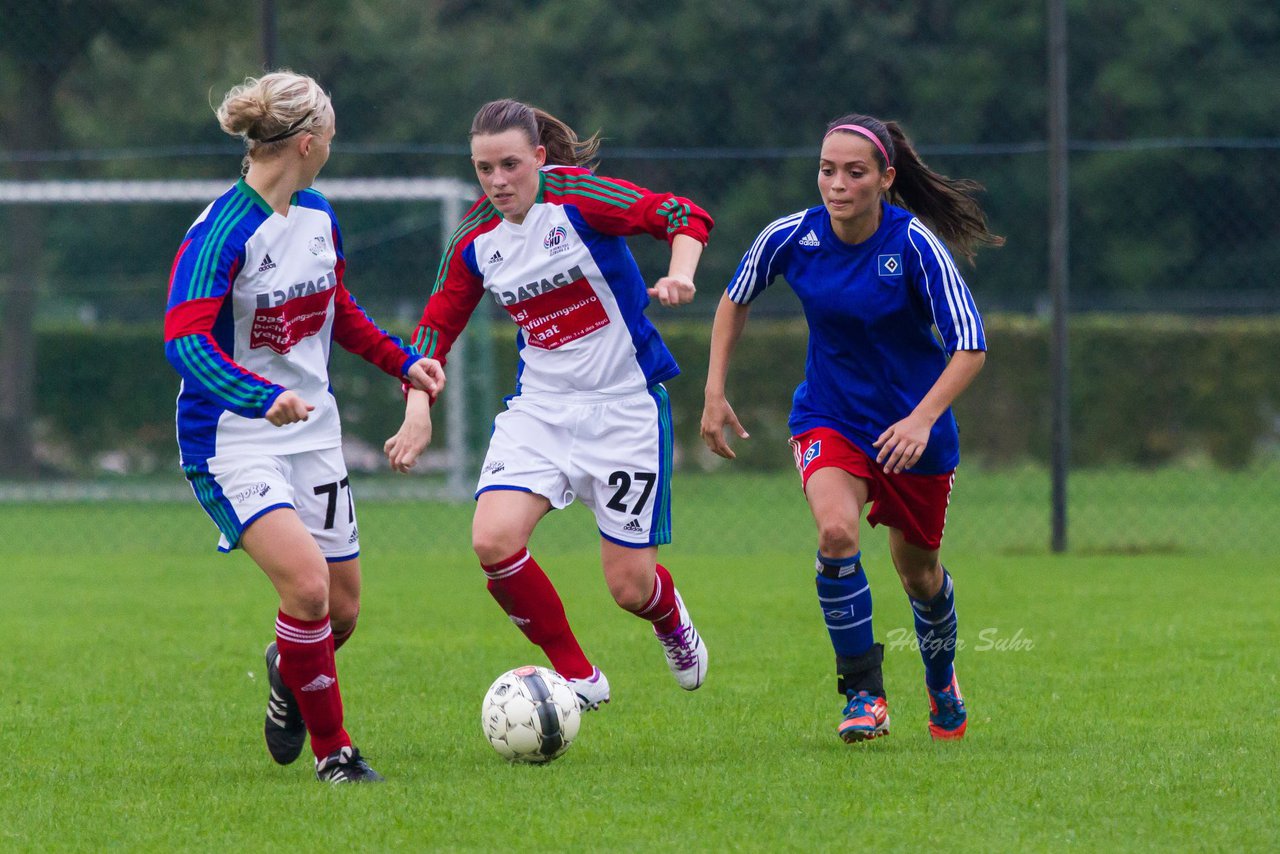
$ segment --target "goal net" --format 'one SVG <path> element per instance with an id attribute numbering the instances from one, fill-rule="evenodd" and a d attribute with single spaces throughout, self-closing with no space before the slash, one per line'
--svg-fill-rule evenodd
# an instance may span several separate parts
<path id="1" fill-rule="evenodd" d="M 368 478 L 360 494 L 369 497 L 424 497 L 458 499 L 469 497 L 474 483 L 478 438 L 487 428 L 488 419 L 478 419 L 469 389 L 474 383 L 471 349 L 487 350 L 488 335 L 467 334 L 456 343 L 450 355 L 447 384 L 438 410 L 443 444 L 434 447 L 420 466 L 425 476 Z M 82 206 L 121 205 L 204 204 L 224 193 L 229 183 L 226 179 L 184 179 L 180 180 L 78 180 L 0 181 L 0 204 L 12 210 L 34 205 L 74 208 Z M 439 246 L 444 247 L 477 191 L 472 183 L 449 178 L 321 178 L 314 186 L 336 205 L 340 203 L 427 203 L 439 206 Z M 189 497 L 189 491 L 179 478 L 48 478 L 22 483 L 0 483 L 0 500 L 169 500 Z M 434 275 L 435 259 L 424 259 L 417 276 Z M 368 442 L 356 456 L 370 457 Z M 477 311 L 481 329 L 489 326 Z"/>

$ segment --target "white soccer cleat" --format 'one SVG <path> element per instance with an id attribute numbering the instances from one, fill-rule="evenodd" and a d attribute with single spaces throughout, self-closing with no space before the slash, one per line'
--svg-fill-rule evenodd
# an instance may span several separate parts
<path id="1" fill-rule="evenodd" d="M 697 689 L 704 681 L 708 666 L 708 651 L 698 632 L 694 627 L 689 614 L 677 590 L 675 594 L 680 621 L 678 627 L 670 633 L 662 634 L 655 629 L 655 635 L 663 645 L 669 668 L 681 687 L 691 691 Z"/>
<path id="2" fill-rule="evenodd" d="M 607 679 L 601 670 L 597 667 L 593 667 L 593 675 L 585 678 L 567 678 L 568 683 L 578 697 L 579 707 L 582 712 L 597 710 L 602 703 L 608 703 L 610 699 L 610 687 Z"/>

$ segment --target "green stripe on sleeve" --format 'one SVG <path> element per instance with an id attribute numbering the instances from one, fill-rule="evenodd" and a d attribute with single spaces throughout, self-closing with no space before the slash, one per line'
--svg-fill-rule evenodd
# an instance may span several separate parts
<path id="1" fill-rule="evenodd" d="M 431 293 L 436 293 L 442 285 L 450 262 L 459 244 L 465 236 L 480 225 L 498 215 L 496 210 L 487 199 L 484 204 L 463 220 L 455 230 L 443 252 Z"/>
<path id="2" fill-rule="evenodd" d="M 193 374 L 203 380 L 207 386 L 233 405 L 249 409 L 255 409 L 261 406 L 267 395 L 266 390 L 258 388 L 247 388 L 235 378 L 227 375 L 220 365 L 200 345 L 198 336 L 191 335 L 182 337 L 175 342 L 180 355 Z"/>
<path id="3" fill-rule="evenodd" d="M 203 298 L 212 295 L 214 282 L 213 278 L 223 246 L 230 231 L 240 220 L 247 211 L 251 204 L 247 198 L 241 195 L 230 201 L 223 209 L 212 225 L 193 270 L 193 283 L 192 298 Z"/>
<path id="4" fill-rule="evenodd" d="M 558 176 L 553 173 L 548 173 L 548 183 L 558 192 L 572 192 L 622 207 L 628 207 L 641 199 L 643 195 L 634 189 L 621 186 L 595 176 L 586 175 Z"/>

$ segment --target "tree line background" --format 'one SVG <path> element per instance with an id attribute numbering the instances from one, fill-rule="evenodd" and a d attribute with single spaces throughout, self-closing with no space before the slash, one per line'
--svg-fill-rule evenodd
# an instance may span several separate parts
<path id="1" fill-rule="evenodd" d="M 264 59 L 315 76 L 334 95 L 339 134 L 325 176 L 449 176 L 472 180 L 465 137 L 472 114 L 485 100 L 510 96 L 534 103 L 605 140 L 600 171 L 692 197 L 718 221 L 700 272 L 701 296 L 688 315 L 708 314 L 753 235 L 774 217 L 817 203 L 814 156 L 826 121 L 854 110 L 901 121 L 934 169 L 980 180 L 992 226 L 1009 244 L 982 254 L 967 276 L 983 311 L 1037 314 L 1047 303 L 1046 37 L 1044 4 L 1017 0 L 880 2 L 748 0 L 545 0 L 541 2 L 356 0 L 157 4 L 140 0 L 4 0 L 0 42 L 0 180 L 236 177 L 241 149 L 218 129 L 211 109 L 230 86 L 263 69 Z M 1280 8 L 1271 0 L 1069 3 L 1071 290 L 1075 310 L 1269 314 L 1279 311 L 1280 215 L 1272 201 L 1280 178 Z M 158 330 L 171 254 L 200 205 L 0 206 L 0 474 L 40 475 L 32 449 L 35 400 L 58 377 L 36 375 L 37 329 L 83 332 L 145 323 Z M 353 290 L 378 320 L 404 334 L 420 308 L 440 254 L 438 204 L 360 204 L 341 208 Z M 781 289 L 759 305 L 758 313 L 792 314 L 796 303 Z M 661 246 L 637 242 L 634 250 L 648 269 L 661 262 Z M 264 41 L 263 9 L 274 9 L 275 38 Z M 153 382 L 175 385 L 160 363 Z"/>

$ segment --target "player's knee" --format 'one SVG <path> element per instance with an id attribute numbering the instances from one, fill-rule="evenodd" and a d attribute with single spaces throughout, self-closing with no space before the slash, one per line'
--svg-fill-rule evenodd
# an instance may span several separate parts
<path id="1" fill-rule="evenodd" d="M 910 561 L 903 561 L 897 568 L 899 576 L 905 591 L 911 597 L 922 600 L 931 598 L 936 594 L 942 583 L 942 571 L 940 562 L 935 559 L 931 560 L 926 558 Z"/>
<path id="2" fill-rule="evenodd" d="M 610 592 L 616 603 L 623 609 L 634 612 L 643 609 L 653 596 L 655 583 L 653 564 L 647 563 L 641 558 L 634 559 L 629 553 L 625 559 L 606 559 L 604 567 L 604 576 Z"/>
<path id="3" fill-rule="evenodd" d="M 618 606 L 629 611 L 638 611 L 644 607 L 652 596 L 653 590 L 651 581 L 646 584 L 639 577 L 625 576 L 623 577 L 609 577 L 607 581 L 610 592 Z"/>
<path id="4" fill-rule="evenodd" d="M 283 609 L 289 614 L 305 620 L 320 620 L 329 613 L 329 590 L 327 567 L 324 572 L 310 573 L 299 578 L 292 579 L 280 592 Z"/>
<path id="5" fill-rule="evenodd" d="M 335 597 L 329 602 L 331 628 L 335 635 L 346 635 L 353 631 L 359 615 L 359 598 L 341 600 Z"/>
<path id="6" fill-rule="evenodd" d="M 473 530 L 472 545 L 473 550 L 482 565 L 488 566 L 496 564 L 513 556 L 524 547 L 524 543 L 508 532 L 498 529 L 478 528 Z"/>
<path id="7" fill-rule="evenodd" d="M 826 520 L 818 522 L 818 540 L 819 550 L 822 554 L 836 556 L 856 552 L 858 548 L 858 533 L 856 527 L 843 520 Z"/>
<path id="8" fill-rule="evenodd" d="M 328 613 L 328 605 L 327 596 L 320 592 L 314 592 L 294 591 L 291 595 L 282 598 L 283 611 L 300 619 L 309 621 L 322 620 Z"/>

